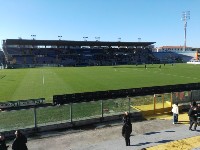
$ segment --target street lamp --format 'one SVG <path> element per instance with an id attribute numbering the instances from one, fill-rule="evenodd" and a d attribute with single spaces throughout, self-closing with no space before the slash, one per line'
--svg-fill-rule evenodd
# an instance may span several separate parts
<path id="1" fill-rule="evenodd" d="M 37 35 L 32 35 L 30 36 L 34 39 L 32 40 L 35 40 L 36 36 Z"/>
<path id="2" fill-rule="evenodd" d="M 184 21 L 184 52 L 186 49 L 186 34 L 187 20 L 191 19 L 190 18 L 190 11 L 184 11 L 182 14 L 182 19 L 180 20 Z"/>

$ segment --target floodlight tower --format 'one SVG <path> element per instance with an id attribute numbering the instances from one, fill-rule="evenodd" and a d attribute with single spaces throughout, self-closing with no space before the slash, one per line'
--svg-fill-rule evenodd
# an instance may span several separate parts
<path id="1" fill-rule="evenodd" d="M 32 36 L 34 41 L 36 37 L 36 36 L 37 35 L 31 35 L 31 38 Z"/>
<path id="2" fill-rule="evenodd" d="M 88 37 L 83 37 L 84 41 L 87 41 Z"/>
<path id="3" fill-rule="evenodd" d="M 191 19 L 190 18 L 190 11 L 184 11 L 182 14 L 182 21 L 184 21 L 184 52 L 186 49 L 186 32 L 187 24 L 187 20 Z"/>
<path id="4" fill-rule="evenodd" d="M 95 37 L 96 41 L 100 41 L 100 37 Z"/>
<path id="5" fill-rule="evenodd" d="M 59 40 L 61 40 L 62 36 L 58 36 Z"/>

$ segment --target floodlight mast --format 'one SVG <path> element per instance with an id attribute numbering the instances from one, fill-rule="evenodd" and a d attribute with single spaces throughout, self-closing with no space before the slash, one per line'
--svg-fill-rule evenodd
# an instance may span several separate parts
<path id="1" fill-rule="evenodd" d="M 183 49 L 185 52 L 186 48 L 186 37 L 187 33 L 186 35 L 187 31 L 186 33 L 187 24 L 187 20 L 191 19 L 190 18 L 190 11 L 184 11 L 182 15 L 182 21 L 184 21 L 184 49 Z"/>
<path id="2" fill-rule="evenodd" d="M 100 41 L 100 37 L 95 37 L 95 38 L 97 42 Z"/>
<path id="3" fill-rule="evenodd" d="M 58 39 L 61 40 L 62 36 L 60 35 L 59 34 Z"/>
<path id="4" fill-rule="evenodd" d="M 37 35 L 31 35 L 31 38 L 32 36 L 34 41 L 36 37 L 36 36 Z"/>
<path id="5" fill-rule="evenodd" d="M 84 41 L 87 41 L 88 37 L 83 37 Z"/>

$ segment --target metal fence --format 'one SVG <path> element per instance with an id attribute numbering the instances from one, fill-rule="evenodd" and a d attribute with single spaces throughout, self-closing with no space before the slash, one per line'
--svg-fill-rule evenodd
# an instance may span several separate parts
<path id="1" fill-rule="evenodd" d="M 20 110 L 4 111 L 0 112 L 0 117 L 1 123 L 0 128 L 0 132 L 9 131 L 19 129 L 31 128 L 49 125 L 76 121 L 81 120 L 85 120 L 93 118 L 99 118 L 107 116 L 110 116 L 122 113 L 126 111 L 130 110 L 130 98 L 124 98 L 122 99 L 114 99 L 95 101 L 79 103 L 73 103 L 65 105 L 55 106 L 43 107 L 26 109 Z"/>
<path id="2" fill-rule="evenodd" d="M 179 104 L 184 103 L 188 103 L 194 100 L 199 102 L 200 96 L 200 90 L 195 90 L 191 91 L 178 92 L 170 93 L 166 93 L 157 95 L 157 98 L 155 102 L 155 95 L 139 96 L 135 97 L 103 100 L 87 102 L 66 104 L 67 105 L 54 106 L 35 108 L 26 109 L 20 110 L 4 111 L 0 112 L 0 121 L 1 119 L 0 128 L 0 132 L 9 131 L 19 129 L 31 128 L 63 123 L 72 122 L 81 120 L 85 120 L 93 118 L 102 118 L 107 116 L 111 116 L 121 114 L 125 111 L 133 112 L 144 111 L 151 111 L 156 112 L 155 109 L 159 109 L 166 108 L 168 103 L 172 103 L 179 102 Z M 164 113 L 166 111 L 160 111 Z"/>

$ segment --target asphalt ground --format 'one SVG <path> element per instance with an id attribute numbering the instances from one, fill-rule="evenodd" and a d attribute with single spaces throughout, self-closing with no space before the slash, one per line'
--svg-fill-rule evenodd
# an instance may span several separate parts
<path id="1" fill-rule="evenodd" d="M 77 130 L 69 130 L 58 132 L 53 132 L 43 133 L 34 137 L 28 137 L 28 146 L 29 150 L 84 150 L 132 150 L 140 150 L 145 147 L 148 150 L 200 150 L 200 127 L 197 127 L 197 131 L 189 131 L 188 117 L 186 113 L 179 115 L 179 124 L 172 124 L 172 116 L 153 116 L 149 117 L 146 121 L 136 122 L 132 122 L 133 127 L 133 131 L 130 139 L 131 146 L 125 146 L 125 141 L 121 134 L 122 123 L 117 122 L 108 124 L 98 124 L 89 129 L 85 128 Z M 11 140 L 10 144 L 13 142 Z"/>

